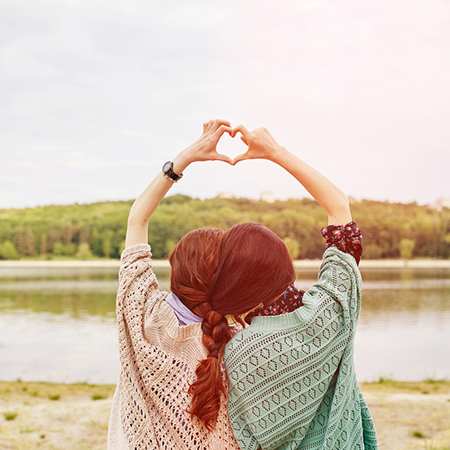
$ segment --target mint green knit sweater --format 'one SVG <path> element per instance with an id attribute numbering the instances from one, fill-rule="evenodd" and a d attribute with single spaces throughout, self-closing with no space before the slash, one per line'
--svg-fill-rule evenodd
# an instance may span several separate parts
<path id="1" fill-rule="evenodd" d="M 250 326 L 236 334 L 227 345 L 225 351 L 225 363 L 229 379 L 229 399 L 228 408 L 231 425 L 238 443 L 242 450 L 302 449 L 306 450 L 349 450 L 378 449 L 376 434 L 369 411 L 356 380 L 353 356 L 354 340 L 361 299 L 361 277 L 354 258 L 333 247 L 325 251 L 317 283 L 306 292 L 303 298 L 303 306 L 291 313 L 277 316 L 258 316 L 253 318 Z"/>

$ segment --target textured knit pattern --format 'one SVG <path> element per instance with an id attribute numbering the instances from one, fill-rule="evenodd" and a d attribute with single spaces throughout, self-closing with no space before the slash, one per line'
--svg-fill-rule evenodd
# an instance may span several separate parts
<path id="1" fill-rule="evenodd" d="M 120 397 L 121 420 L 128 442 L 128 449 L 139 450 L 161 449 L 168 450 L 239 450 L 230 427 L 226 406 L 227 399 L 223 397 L 215 432 L 209 432 L 199 421 L 194 419 L 185 411 L 190 408 L 191 397 L 186 393 L 190 383 L 195 380 L 195 372 L 198 362 L 206 357 L 206 350 L 202 344 L 202 332 L 200 323 L 179 327 L 177 319 L 171 308 L 164 300 L 168 293 L 158 291 L 158 284 L 151 267 L 150 245 L 139 244 L 125 250 L 122 255 L 117 302 L 117 313 L 121 367 L 120 384 Z M 225 371 L 223 371 L 224 383 L 228 386 Z"/>
<path id="2" fill-rule="evenodd" d="M 354 337 L 360 308 L 361 277 L 354 258 L 333 247 L 326 250 L 319 274 L 319 281 L 303 295 L 303 306 L 291 313 L 277 316 L 256 316 L 249 327 L 237 333 L 226 346 L 225 359 L 230 385 L 228 410 L 232 427 L 239 445 L 244 450 L 268 449 L 341 450 L 374 450 L 378 448 L 375 430 L 371 417 L 356 380 L 353 358 Z"/>

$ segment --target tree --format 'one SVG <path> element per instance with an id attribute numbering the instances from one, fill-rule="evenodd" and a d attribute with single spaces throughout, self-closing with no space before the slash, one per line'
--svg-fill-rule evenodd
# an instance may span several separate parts
<path id="1" fill-rule="evenodd" d="M 87 242 L 83 242 L 79 244 L 78 250 L 76 256 L 81 259 L 84 260 L 86 260 L 92 258 L 92 253 L 90 249 L 89 245 Z"/>
<path id="2" fill-rule="evenodd" d="M 399 244 L 400 252 L 400 257 L 403 259 L 411 259 L 415 246 L 415 241 L 411 239 L 406 238 L 402 238 L 404 239 L 401 239 Z"/>
<path id="3" fill-rule="evenodd" d="M 14 245 L 11 241 L 6 241 L 0 244 L 0 259 L 11 260 L 19 259 L 20 256 L 16 250 L 15 246 Z"/>
<path id="4" fill-rule="evenodd" d="M 112 245 L 111 239 L 113 234 L 111 230 L 107 230 L 103 233 L 103 237 L 102 248 L 103 256 L 107 258 L 110 258 L 113 250 Z"/>
<path id="5" fill-rule="evenodd" d="M 294 239 L 289 237 L 287 237 L 283 239 L 283 241 L 288 249 L 288 251 L 292 259 L 297 259 L 299 255 L 300 251 L 300 245 L 297 240 Z"/>
<path id="6" fill-rule="evenodd" d="M 40 252 L 41 256 L 44 256 L 47 252 L 47 235 L 45 232 L 41 237 Z"/>
<path id="7" fill-rule="evenodd" d="M 168 256 L 170 252 L 175 246 L 177 243 L 178 242 L 173 239 L 169 239 L 166 241 L 165 250 L 165 257 L 169 257 Z"/>
<path id="8" fill-rule="evenodd" d="M 374 244 L 370 244 L 368 245 L 364 245 L 363 248 L 363 252 L 362 254 L 365 259 L 379 259 L 381 256 L 382 250 L 378 245 Z"/>
<path id="9" fill-rule="evenodd" d="M 13 239 L 13 243 L 16 250 L 20 255 L 26 255 L 25 234 L 25 230 L 22 228 L 17 228 L 14 233 Z"/>
<path id="10" fill-rule="evenodd" d="M 35 243 L 34 235 L 32 230 L 30 226 L 28 226 L 25 230 L 24 236 L 24 240 L 26 255 L 29 256 L 33 256 L 35 251 L 34 243 Z"/>
<path id="11" fill-rule="evenodd" d="M 76 251 L 76 247 L 73 243 L 65 245 L 60 242 L 58 242 L 54 244 L 53 253 L 57 256 L 71 256 L 75 255 Z"/>

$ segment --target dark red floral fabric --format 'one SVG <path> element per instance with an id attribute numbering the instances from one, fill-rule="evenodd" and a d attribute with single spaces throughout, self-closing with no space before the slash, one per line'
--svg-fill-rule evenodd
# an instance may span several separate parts
<path id="1" fill-rule="evenodd" d="M 362 252 L 362 235 L 355 222 L 351 221 L 345 225 L 332 225 L 322 228 L 321 232 L 326 241 L 326 247 L 335 246 L 340 250 L 353 256 L 359 265 Z M 299 290 L 292 283 L 281 296 L 273 303 L 255 310 L 250 313 L 245 317 L 245 321 L 250 325 L 252 317 L 259 316 L 265 316 L 286 314 L 293 311 L 302 305 L 302 299 L 305 291 Z"/>
<path id="2" fill-rule="evenodd" d="M 362 252 L 362 247 L 361 243 L 362 239 L 362 235 L 354 220 L 343 226 L 341 225 L 332 225 L 322 228 L 321 232 L 326 241 L 326 247 L 334 246 L 343 252 L 350 254 L 355 258 L 357 264 L 359 264 Z"/>

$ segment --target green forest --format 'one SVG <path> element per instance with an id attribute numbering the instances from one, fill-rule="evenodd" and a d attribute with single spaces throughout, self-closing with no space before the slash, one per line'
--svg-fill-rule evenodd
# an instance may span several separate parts
<path id="1" fill-rule="evenodd" d="M 127 219 L 132 201 L 122 201 L 63 206 L 50 206 L 22 209 L 0 210 L 0 259 L 74 259 L 119 258 L 124 247 Z M 270 203 L 244 198 L 215 198 L 202 200 L 179 194 L 165 198 L 151 219 L 149 226 L 149 239 L 155 259 L 167 258 L 171 249 L 187 232 L 200 227 L 216 227 L 227 229 L 238 223 L 253 221 L 265 225 L 283 239 L 294 259 L 315 259 L 321 257 L 325 247 L 320 231 L 327 222 L 326 212 L 312 199 L 294 199 Z M 392 258 L 429 258 L 448 259 L 450 252 L 450 209 L 437 210 L 429 206 L 364 200 L 351 202 L 352 214 L 363 234 L 363 258 L 369 259 Z"/>

